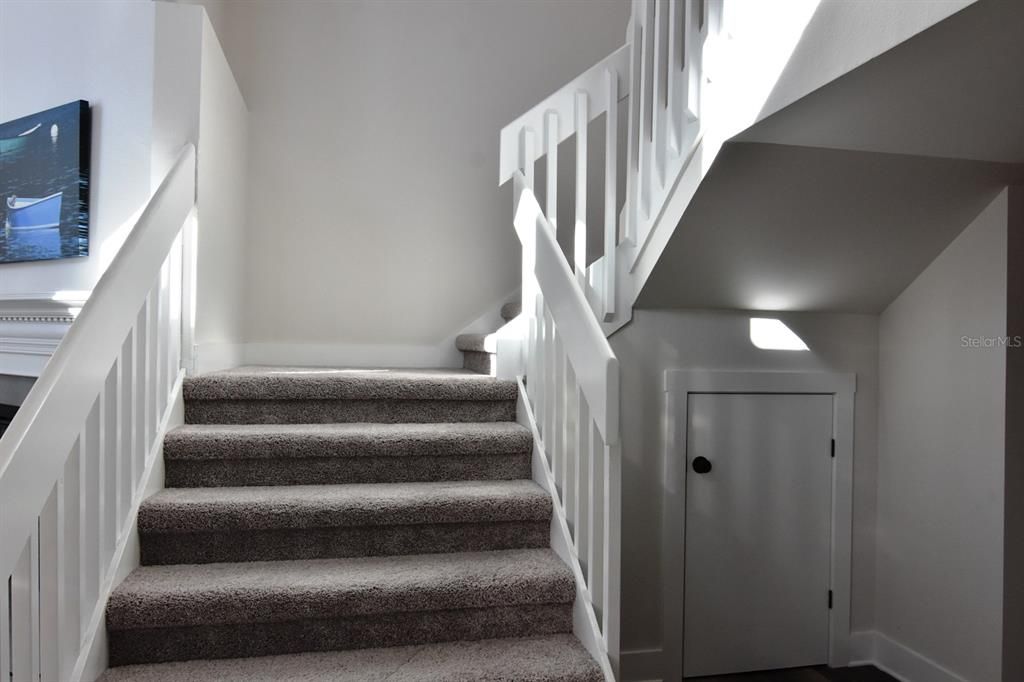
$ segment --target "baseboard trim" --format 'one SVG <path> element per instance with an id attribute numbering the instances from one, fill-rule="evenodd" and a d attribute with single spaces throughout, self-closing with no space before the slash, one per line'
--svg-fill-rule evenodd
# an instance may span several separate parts
<path id="1" fill-rule="evenodd" d="M 850 634 L 850 667 L 872 665 L 903 682 L 969 682 L 966 678 L 960 676 L 925 656 L 877 631 L 857 631 Z M 621 659 L 622 681 L 627 682 L 662 682 L 661 668 L 663 651 L 659 649 L 639 649 L 622 652 Z"/>
<path id="2" fill-rule="evenodd" d="M 922 654 L 904 645 L 877 631 L 862 631 L 851 635 L 851 666 L 864 665 L 872 665 L 903 682 L 969 682 L 966 678 L 962 677 Z"/>
<path id="3" fill-rule="evenodd" d="M 621 675 L 623 682 L 662 682 L 662 663 L 663 649 L 643 649 L 623 651 L 621 655 Z"/>

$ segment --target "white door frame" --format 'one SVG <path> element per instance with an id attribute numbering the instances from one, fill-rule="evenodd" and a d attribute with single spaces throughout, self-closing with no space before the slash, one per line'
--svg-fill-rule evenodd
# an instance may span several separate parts
<path id="1" fill-rule="evenodd" d="M 830 575 L 833 603 L 829 619 L 829 666 L 844 667 L 850 663 L 850 618 L 854 420 L 854 401 L 856 389 L 856 375 L 851 373 L 691 370 L 665 370 L 665 420 L 664 485 L 662 513 L 663 665 L 665 682 L 683 680 L 684 584 L 677 578 L 684 569 L 687 458 L 688 396 L 695 393 L 776 394 L 824 394 L 833 396 L 833 426 L 836 444 L 832 480 L 832 497 Z"/>

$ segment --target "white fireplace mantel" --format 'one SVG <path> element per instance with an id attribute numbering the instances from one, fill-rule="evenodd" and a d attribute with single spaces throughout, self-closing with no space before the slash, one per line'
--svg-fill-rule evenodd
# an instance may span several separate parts
<path id="1" fill-rule="evenodd" d="M 89 291 L 59 291 L 42 293 L 0 294 L 0 374 L 37 377 L 54 351 L 89 296 Z"/>

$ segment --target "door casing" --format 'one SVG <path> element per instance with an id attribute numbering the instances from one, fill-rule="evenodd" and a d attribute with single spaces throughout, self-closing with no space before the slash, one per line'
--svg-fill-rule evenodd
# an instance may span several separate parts
<path id="1" fill-rule="evenodd" d="M 832 480 L 832 499 L 830 565 L 833 605 L 829 621 L 829 666 L 846 667 L 850 662 L 850 611 L 853 495 L 854 402 L 856 389 L 856 375 L 850 373 L 692 370 L 672 369 L 664 373 L 665 407 L 665 437 L 662 525 L 663 680 L 683 680 L 684 579 L 678 579 L 684 565 L 687 461 L 688 395 L 696 393 L 782 394 L 824 394 L 833 396 L 833 426 L 836 444 Z"/>

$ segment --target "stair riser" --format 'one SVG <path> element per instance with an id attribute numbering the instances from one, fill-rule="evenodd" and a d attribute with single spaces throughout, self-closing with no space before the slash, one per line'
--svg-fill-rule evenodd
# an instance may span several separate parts
<path id="1" fill-rule="evenodd" d="M 433 524 L 394 526 L 371 526 L 339 528 L 287 529 L 250 531 L 188 533 L 142 533 L 141 538 L 141 564 L 147 565 L 188 564 L 277 560 L 292 560 L 442 553 L 547 547 L 550 539 L 550 521 L 523 521 L 519 522 Z"/>
<path id="2" fill-rule="evenodd" d="M 463 368 L 483 374 L 493 376 L 496 368 L 496 356 L 486 352 L 470 351 L 462 351 L 464 361 Z"/>
<path id="3" fill-rule="evenodd" d="M 170 488 L 370 483 L 529 479 L 531 475 L 530 453 L 509 455 L 479 455 L 459 456 L 315 458 L 201 460 L 166 460 L 166 486 Z"/>
<path id="4" fill-rule="evenodd" d="M 491 608 L 392 613 L 354 618 L 125 630 L 114 630 L 109 632 L 109 662 L 111 666 L 184 660 L 247 657 L 306 652 L 356 649 L 442 642 L 568 633 L 572 631 L 572 604 L 551 604 Z"/>
<path id="5" fill-rule="evenodd" d="M 189 424 L 266 424 L 357 423 L 446 423 L 516 421 L 516 401 L 458 400 L 201 400 L 185 402 L 185 421 Z"/>

